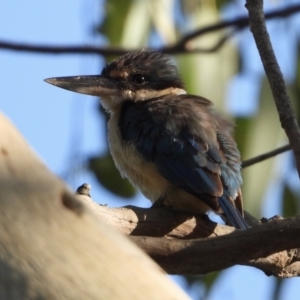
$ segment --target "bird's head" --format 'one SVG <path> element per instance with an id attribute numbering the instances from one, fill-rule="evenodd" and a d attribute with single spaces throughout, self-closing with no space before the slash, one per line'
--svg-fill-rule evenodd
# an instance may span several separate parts
<path id="1" fill-rule="evenodd" d="M 176 67 L 171 60 L 169 56 L 156 51 L 148 50 L 142 50 L 128 53 L 120 57 L 109 64 L 103 69 L 101 75 L 91 76 L 83 76 L 59 77 L 46 79 L 45 81 L 56 86 L 79 93 L 101 97 L 102 106 L 109 111 L 113 112 L 119 108 L 124 101 L 132 101 L 136 102 L 154 98 L 167 94 L 185 94 L 184 86 L 180 78 Z"/>

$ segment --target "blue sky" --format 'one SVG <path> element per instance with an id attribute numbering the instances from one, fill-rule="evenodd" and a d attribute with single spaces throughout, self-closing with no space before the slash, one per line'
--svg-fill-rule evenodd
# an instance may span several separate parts
<path id="1" fill-rule="evenodd" d="M 74 159 L 78 159 L 79 163 L 84 163 L 84 156 L 95 154 L 106 149 L 106 144 L 98 136 L 105 133 L 103 125 L 103 120 L 99 120 L 97 110 L 97 98 L 77 94 L 56 88 L 46 83 L 42 80 L 49 77 L 85 74 L 94 74 L 99 73 L 103 62 L 98 56 L 92 55 L 87 56 L 77 55 L 45 55 L 41 54 L 6 51 L 0 49 L 0 77 L 1 87 L 0 110 L 12 120 L 34 150 L 55 174 L 62 176 L 73 171 L 75 176 L 69 176 L 69 183 L 73 189 L 84 182 L 91 183 L 93 196 L 97 201 L 107 203 L 112 206 L 124 205 L 124 203 L 98 186 L 92 176 L 84 170 L 70 170 L 69 166 Z M 15 42 L 22 42 L 38 44 L 63 45 L 92 44 L 101 42 L 100 37 L 96 38 L 92 32 L 92 26 L 97 23 L 99 15 L 102 11 L 101 2 L 96 0 L 54 0 L 50 1 L 30 0 L 1 1 L 0 18 L 0 39 Z M 270 290 L 274 283 L 273 279 L 266 276 L 260 271 L 250 268 L 237 266 L 224 272 L 218 281 L 218 286 L 211 294 L 210 300 L 237 299 L 249 299 L 264 300 L 270 298 Z M 286 281 L 283 289 L 284 299 L 296 299 L 299 292 L 299 287 L 296 283 L 297 279 Z M 149 202 L 138 196 L 133 204 L 141 206 L 149 206 Z"/>
<path id="2" fill-rule="evenodd" d="M 1 69 L 0 76 L 3 94 L 0 100 L 1 109 L 15 124 L 32 147 L 52 171 L 58 175 L 63 176 L 71 171 L 69 167 L 73 159 L 77 159 L 79 166 L 85 154 L 97 154 L 106 148 L 106 143 L 99 138 L 100 130 L 105 137 L 105 131 L 96 111 L 97 103 L 97 98 L 83 96 L 56 88 L 44 82 L 45 78 L 59 76 L 81 74 L 97 74 L 101 68 L 102 60 L 96 55 L 83 56 L 77 55 L 46 55 L 33 53 L 1 51 L 0 58 Z M 56 0 L 47 2 L 41 1 L 32 1 L 24 3 L 23 1 L 5 1 L 0 9 L 1 39 L 16 42 L 57 45 L 79 45 L 99 41 L 92 32 L 92 25 L 95 25 L 101 11 L 101 7 L 98 1 L 87 0 L 89 1 L 68 0 L 61 2 Z M 89 174 L 82 172 L 77 172 L 78 176 L 68 176 L 73 189 L 86 180 L 92 184 L 94 193 L 100 193 L 100 197 L 105 199 L 111 195 L 98 188 Z"/>

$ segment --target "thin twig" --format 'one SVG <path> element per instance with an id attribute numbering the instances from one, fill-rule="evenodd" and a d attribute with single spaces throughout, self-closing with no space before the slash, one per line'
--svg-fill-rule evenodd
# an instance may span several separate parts
<path id="1" fill-rule="evenodd" d="M 200 36 L 229 27 L 233 27 L 235 32 L 241 30 L 249 25 L 249 20 L 247 16 L 236 18 L 232 20 L 219 22 L 215 24 L 198 29 L 185 35 L 177 42 L 173 45 L 160 48 L 159 51 L 170 54 L 193 53 L 210 53 L 218 50 L 231 35 L 223 37 L 217 44 L 210 48 L 190 48 L 188 43 L 192 40 Z M 17 51 L 30 52 L 45 54 L 93 54 L 106 56 L 107 55 L 113 55 L 118 56 L 137 49 L 132 49 L 119 47 L 99 46 L 61 46 L 39 45 L 16 43 L 5 41 L 0 41 L 0 49 Z M 300 4 L 292 6 L 276 10 L 265 14 L 266 19 L 271 19 L 281 17 L 286 17 L 300 11 Z"/>
<path id="2" fill-rule="evenodd" d="M 238 30 L 242 29 L 249 26 L 249 19 L 247 15 L 243 17 L 239 17 L 232 20 L 224 21 L 208 26 L 198 29 L 192 32 L 187 34 L 180 39 L 177 43 L 172 46 L 163 48 L 160 50 L 166 53 L 172 54 L 185 52 L 189 52 L 187 45 L 191 40 L 196 38 L 202 35 L 223 29 L 229 27 L 234 27 Z M 290 6 L 285 8 L 272 11 L 265 14 L 265 19 L 271 19 L 281 17 L 286 17 L 299 11 L 300 11 L 300 4 L 296 4 L 298 5 Z"/>
<path id="3" fill-rule="evenodd" d="M 271 151 L 257 156 L 250 159 L 246 160 L 242 162 L 242 168 L 245 168 L 273 157 L 286 151 L 291 150 L 291 146 L 289 144 L 284 146 L 283 146 Z"/>
<path id="4" fill-rule="evenodd" d="M 278 112 L 282 128 L 284 129 L 288 138 L 295 157 L 299 177 L 300 175 L 300 131 L 295 114 L 291 105 L 289 97 L 286 90 L 284 79 L 274 53 L 268 32 L 266 26 L 263 10 L 263 0 L 246 0 L 246 6 L 249 12 L 250 29 L 252 32 L 269 82 Z"/>
<path id="5" fill-rule="evenodd" d="M 0 49 L 4 49 L 17 51 L 34 52 L 46 54 L 90 54 L 111 55 L 118 55 L 116 56 L 122 55 L 134 49 L 128 49 L 115 47 L 85 46 L 57 46 L 41 45 L 25 44 L 9 42 L 4 41 L 0 41 Z"/>
<path id="6" fill-rule="evenodd" d="M 44 54 L 89 54 L 87 55 L 93 54 L 107 56 L 105 55 L 110 55 L 119 56 L 138 49 L 120 48 L 113 47 L 81 46 L 52 46 L 40 45 L 24 44 L 16 43 L 5 41 L 0 41 L 0 49 L 7 50 L 19 51 L 24 52 L 32 52 Z M 234 30 L 228 34 L 225 34 L 216 44 L 211 47 L 207 48 L 194 48 L 178 50 L 173 51 L 173 50 L 166 48 L 162 48 L 158 50 L 162 52 L 171 54 L 190 53 L 210 53 L 215 52 L 221 48 L 225 43 L 229 39 L 238 31 Z"/>
<path id="7" fill-rule="evenodd" d="M 238 32 L 240 30 L 238 29 L 234 29 L 236 30 L 232 30 L 230 33 L 226 34 L 222 37 L 219 40 L 216 44 L 208 48 L 193 48 L 189 47 L 189 49 L 183 50 L 182 49 L 182 53 L 188 53 L 192 54 L 193 53 L 212 53 L 218 51 L 230 38 L 234 36 L 234 34 Z M 181 52 L 176 52 L 174 53 L 178 54 Z M 165 51 L 164 51 L 166 53 L 170 53 Z"/>

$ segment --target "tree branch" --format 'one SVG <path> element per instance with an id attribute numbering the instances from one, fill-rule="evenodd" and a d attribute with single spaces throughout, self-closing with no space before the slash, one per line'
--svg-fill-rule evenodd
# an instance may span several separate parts
<path id="1" fill-rule="evenodd" d="M 283 146 L 271 151 L 260 155 L 244 161 L 242 163 L 242 168 L 245 168 L 273 157 L 277 155 L 285 152 L 289 150 L 291 150 L 291 146 L 289 145 L 290 144 Z"/>
<path id="2" fill-rule="evenodd" d="M 59 178 L 53 175 L 35 155 L 24 140 L 7 119 L 0 114 L 0 235 L 0 298 L 5 300 L 32 299 L 144 299 L 146 294 L 148 299 L 172 299 L 182 300 L 188 298 L 179 287 L 169 280 L 158 266 L 140 249 L 121 234 L 98 218 L 80 201 L 75 196 Z"/>
<path id="3" fill-rule="evenodd" d="M 188 50 L 187 44 L 193 39 L 197 38 L 202 35 L 230 27 L 234 27 L 236 31 L 238 31 L 249 26 L 249 17 L 240 17 L 233 20 L 224 21 L 208 26 L 198 29 L 192 32 L 187 34 L 180 39 L 177 43 L 172 46 L 160 49 L 162 51 L 173 54 L 184 52 Z M 281 17 L 286 17 L 299 11 L 300 11 L 300 4 L 291 6 L 281 9 L 275 10 L 273 12 L 269 12 L 265 14 L 266 19 L 271 19 Z"/>
<path id="4" fill-rule="evenodd" d="M 159 51 L 170 54 L 193 53 L 210 53 L 219 49 L 232 34 L 248 26 L 249 25 L 249 21 L 248 17 L 240 17 L 232 20 L 219 22 L 218 23 L 200 28 L 185 35 L 177 42 L 173 45 L 160 48 Z M 131 51 L 138 49 L 127 49 L 119 47 L 99 46 L 61 46 L 39 45 L 16 43 L 5 41 L 0 41 L 0 49 L 27 52 L 46 54 L 93 54 L 106 56 L 107 55 L 112 55 L 119 56 Z M 229 27 L 234 27 L 233 31 L 220 39 L 215 45 L 210 48 L 190 48 L 190 41 L 203 35 Z M 300 11 L 300 4 L 291 6 L 271 12 L 265 14 L 266 19 L 281 18 L 289 16 Z"/>
<path id="5" fill-rule="evenodd" d="M 106 206 L 99 205 L 92 201 L 90 197 L 79 196 L 100 218 L 123 233 L 130 236 L 135 243 L 144 250 L 170 274 L 202 274 L 232 266 L 238 264 L 255 267 L 270 275 L 281 277 L 300 276 L 300 259 L 298 250 L 288 250 L 300 247 L 299 241 L 296 237 L 300 232 L 300 217 L 284 220 L 272 219 L 271 223 L 261 224 L 247 212 L 245 212 L 247 222 L 254 227 L 246 231 L 236 230 L 232 227 L 218 224 L 209 220 L 207 216 L 197 216 L 187 213 L 161 208 L 149 209 L 130 206 L 119 208 L 110 208 Z M 294 235 L 287 244 L 286 241 L 290 235 Z"/>
<path id="6" fill-rule="evenodd" d="M 263 0 L 246 0 L 246 6 L 249 12 L 250 29 L 252 32 L 269 82 L 279 115 L 282 128 L 284 129 L 288 138 L 295 157 L 299 177 L 300 175 L 300 130 L 286 90 L 285 83 L 274 53 L 268 32 L 267 31 L 263 10 Z"/>
<path id="7" fill-rule="evenodd" d="M 4 118 L 0 114 L 0 129 L 1 133 L 0 146 L 0 269 L 6 268 L 5 274 L 0 272 L 0 288 L 6 292 L 17 291 L 20 298 L 24 299 L 28 289 L 22 289 L 22 281 L 26 282 L 35 293 L 51 298 L 60 291 L 66 299 L 73 298 L 69 295 L 89 295 L 89 299 L 96 299 L 101 295 L 106 299 L 117 298 L 120 292 L 132 298 L 134 293 L 152 292 L 153 286 L 164 295 L 178 295 L 174 299 L 185 298 L 166 279 L 160 271 L 143 254 L 125 239 L 103 223 L 103 221 L 115 227 L 120 231 L 131 236 L 132 240 L 149 253 L 169 274 L 201 274 L 239 264 L 254 266 L 270 274 L 285 277 L 300 275 L 299 251 L 294 249 L 299 247 L 300 217 L 283 220 L 275 219 L 266 224 L 253 225 L 249 230 L 235 230 L 231 227 L 217 224 L 209 220 L 207 216 L 194 216 L 187 213 L 165 209 L 148 209 L 129 207 L 113 209 L 93 203 L 89 195 L 89 186 L 79 189 L 75 198 L 59 179 L 52 175 L 34 155 L 25 142 Z M 131 277 L 125 277 L 119 271 L 121 266 L 130 271 Z M 122 289 L 111 289 L 112 284 L 117 281 L 122 283 Z M 153 285 L 149 286 L 140 274 L 145 274 Z M 134 291 L 125 288 L 133 285 L 139 289 Z M 248 223 L 252 218 L 246 214 Z M 53 273 L 53 269 L 61 271 Z M 6 284 L 9 280 L 10 286 Z"/>
<path id="8" fill-rule="evenodd" d="M 265 273 L 285 277 L 300 276 L 300 269 L 294 270 L 294 273 L 288 273 L 286 268 L 295 263 L 295 259 L 299 263 L 298 251 L 294 250 L 292 257 L 288 257 L 293 251 L 275 253 L 287 249 L 300 248 L 300 240 L 295 237 L 300 235 L 300 216 L 283 220 L 278 220 L 265 224 L 259 224 L 247 230 L 237 230 L 227 235 L 211 238 L 188 240 L 172 240 L 165 238 L 143 237 L 130 237 L 133 240 L 170 274 L 202 274 L 213 271 L 224 269 L 237 264 L 254 266 L 258 268 L 265 269 Z"/>

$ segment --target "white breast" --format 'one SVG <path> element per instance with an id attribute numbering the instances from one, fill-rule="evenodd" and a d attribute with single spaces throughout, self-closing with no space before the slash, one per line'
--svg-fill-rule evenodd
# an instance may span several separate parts
<path id="1" fill-rule="evenodd" d="M 140 189 L 144 196 L 154 202 L 160 197 L 167 194 L 170 184 L 166 179 L 159 174 L 154 164 L 145 161 L 135 148 L 134 144 L 130 143 L 123 143 L 118 125 L 119 115 L 119 111 L 111 115 L 108 125 L 108 134 L 110 150 L 116 166 L 120 172 L 122 176 L 128 178 L 133 185 Z"/>

